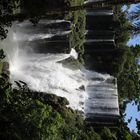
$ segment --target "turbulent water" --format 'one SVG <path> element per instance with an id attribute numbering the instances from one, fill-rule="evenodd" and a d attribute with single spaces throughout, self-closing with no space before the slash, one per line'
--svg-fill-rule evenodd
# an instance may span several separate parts
<path id="1" fill-rule="evenodd" d="M 31 42 L 35 41 L 36 43 L 44 41 L 49 41 L 46 39 L 51 39 L 52 36 L 69 34 L 70 30 L 65 30 L 57 28 L 57 30 L 52 29 L 44 31 L 44 29 L 41 33 L 42 28 L 42 24 L 44 26 L 51 23 L 60 23 L 65 21 L 54 21 L 44 22 L 42 21 L 37 28 L 35 32 L 34 29 L 29 22 L 19 23 L 21 24 L 15 23 L 14 25 L 10 30 L 7 38 L 2 44 L 6 51 L 7 52 L 8 60 L 10 64 L 10 79 L 14 86 L 14 82 L 19 80 L 23 81 L 27 83 L 31 89 L 43 92 L 56 94 L 56 95 L 67 98 L 70 104 L 69 106 L 75 109 L 84 111 L 86 116 L 94 114 L 112 114 L 119 115 L 118 104 L 118 100 L 116 83 L 114 80 L 114 78 L 109 75 L 101 74 L 83 69 L 84 70 L 73 70 L 65 67 L 59 62 L 71 56 L 77 59 L 78 55 L 74 49 L 71 49 L 71 52 L 67 54 L 65 53 L 50 53 L 36 52 L 34 47 L 30 46 Z M 39 31 L 37 35 L 37 30 L 41 30 Z"/>
<path id="2" fill-rule="evenodd" d="M 74 109 L 82 110 L 83 112 L 84 106 L 84 102 L 86 97 L 86 93 L 85 90 L 79 87 L 86 86 L 87 81 L 83 73 L 79 70 L 72 70 L 65 67 L 60 63 L 57 62 L 65 59 L 71 56 L 77 59 L 78 55 L 74 49 L 71 49 L 71 51 L 69 54 L 61 53 L 38 53 L 34 50 L 32 48 L 31 50 L 29 44 L 27 48 L 26 44 L 26 42 L 24 47 L 24 42 L 28 41 L 29 42 L 31 41 L 42 40 L 42 41 L 47 38 L 50 38 L 61 32 L 61 36 L 62 35 L 66 34 L 66 31 L 59 30 L 59 28 L 56 32 L 49 30 L 45 35 L 44 31 L 43 33 L 39 32 L 40 35 L 38 35 L 34 34 L 32 29 L 28 31 L 33 35 L 31 35 L 27 38 L 28 34 L 25 33 L 24 27 L 29 25 L 30 27 L 30 23 L 25 22 L 27 23 L 19 24 L 14 24 L 14 26 L 10 29 L 9 34 L 7 38 L 3 43 L 3 48 L 4 46 L 8 56 L 8 60 L 10 64 L 10 78 L 12 83 L 14 84 L 14 80 L 15 81 L 21 80 L 27 83 L 31 89 L 48 93 L 52 93 L 62 97 L 66 97 L 70 103 L 70 107 Z M 53 23 L 57 21 L 51 21 Z M 22 27 L 18 29 L 20 25 Z M 71 31 L 67 31 L 68 34 Z M 23 26 L 23 32 L 22 33 L 22 28 Z M 9 46 L 9 51 L 8 49 Z"/>

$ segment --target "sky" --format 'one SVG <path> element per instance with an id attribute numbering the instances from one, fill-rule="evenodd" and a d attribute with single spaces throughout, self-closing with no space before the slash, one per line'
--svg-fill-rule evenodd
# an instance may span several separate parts
<path id="1" fill-rule="evenodd" d="M 127 44 L 130 46 L 138 44 L 140 44 L 140 36 L 136 36 L 135 38 L 131 38 L 128 42 Z"/>
<path id="2" fill-rule="evenodd" d="M 138 118 L 136 119 L 140 120 L 140 112 L 137 111 L 137 107 L 134 102 L 133 100 L 132 102 L 127 104 L 126 110 L 125 113 L 127 114 L 125 118 L 126 123 L 128 120 L 129 119 L 132 117 L 132 119 L 130 123 L 128 123 L 128 127 L 129 127 L 131 131 L 137 132 L 136 123 L 135 119 Z"/>

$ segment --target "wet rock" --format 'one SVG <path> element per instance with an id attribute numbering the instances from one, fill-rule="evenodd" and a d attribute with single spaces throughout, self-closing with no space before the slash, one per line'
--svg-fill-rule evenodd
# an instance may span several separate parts
<path id="1" fill-rule="evenodd" d="M 79 87 L 80 90 L 84 90 L 85 92 L 85 86 L 83 85 Z"/>

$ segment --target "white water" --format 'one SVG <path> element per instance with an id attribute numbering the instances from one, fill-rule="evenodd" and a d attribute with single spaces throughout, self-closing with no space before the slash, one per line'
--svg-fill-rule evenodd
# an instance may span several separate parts
<path id="1" fill-rule="evenodd" d="M 14 25 L 11 29 L 7 38 L 2 44 L 6 51 L 10 65 L 10 79 L 14 86 L 14 82 L 19 80 L 23 81 L 27 83 L 31 89 L 48 93 L 52 93 L 62 97 L 66 97 L 70 104 L 69 106 L 74 109 L 83 110 L 88 117 L 88 113 L 93 114 L 111 114 L 117 115 L 119 114 L 118 105 L 117 87 L 116 84 L 110 83 L 107 82 L 107 79 L 114 79 L 109 75 L 96 73 L 91 71 L 83 70 L 72 70 L 62 66 L 62 64 L 57 62 L 65 59 L 71 56 L 77 59 L 78 55 L 74 49 L 72 49 L 70 54 L 59 54 L 39 53 L 35 53 L 33 49 L 30 53 L 26 46 L 21 45 L 22 38 L 25 41 L 27 41 L 21 35 L 22 29 L 18 30 L 15 30 L 16 26 Z M 36 36 L 36 39 L 40 39 L 40 36 Z M 52 37 L 47 34 L 43 36 Z"/>
<path id="2" fill-rule="evenodd" d="M 102 1 L 103 2 L 107 0 L 86 0 L 84 3 L 84 4 L 97 2 Z"/>
<path id="3" fill-rule="evenodd" d="M 88 81 L 87 87 L 86 88 L 87 96 L 88 96 L 85 102 L 85 113 L 86 117 L 92 117 L 95 115 L 114 115 L 118 116 L 119 114 L 118 94 L 117 90 L 117 86 L 116 79 L 108 74 L 101 74 L 96 72 L 88 71 L 86 69 L 85 74 L 86 72 L 86 77 Z"/>
<path id="4" fill-rule="evenodd" d="M 48 55 L 44 54 L 43 55 L 39 54 L 35 54 L 31 56 L 27 56 L 26 54 L 20 52 L 20 59 L 18 56 L 18 62 L 13 65 L 13 62 L 11 65 L 10 69 L 12 82 L 15 80 L 21 80 L 27 83 L 31 89 L 44 92 L 51 93 L 55 94 L 62 97 L 66 97 L 70 103 L 70 105 L 73 109 L 77 109 L 82 110 L 83 106 L 79 103 L 84 102 L 85 98 L 85 91 L 83 91 L 79 90 L 79 87 L 86 84 L 86 81 L 81 71 L 79 70 L 74 71 L 63 67 L 62 64 L 56 62 L 64 59 L 68 57 L 69 57 L 69 55 L 59 54 L 60 55 L 46 54 Z"/>
<path id="5" fill-rule="evenodd" d="M 85 90 L 79 88 L 82 86 L 86 86 L 87 81 L 84 74 L 79 70 L 72 70 L 62 66 L 62 64 L 57 62 L 65 59 L 71 56 L 76 59 L 77 59 L 78 55 L 74 49 L 71 50 L 70 54 L 59 54 L 39 53 L 35 53 L 33 49 L 31 53 L 30 53 L 26 46 L 21 45 L 20 41 L 24 40 L 24 41 L 28 40 L 29 42 L 29 39 L 21 36 L 21 28 L 19 32 L 17 29 L 15 31 L 16 25 L 14 25 L 10 30 L 7 38 L 3 43 L 3 47 L 5 47 L 10 65 L 10 77 L 11 81 L 15 87 L 14 81 L 16 81 L 20 80 L 26 82 L 32 90 L 34 90 L 48 93 L 52 93 L 59 96 L 67 98 L 70 104 L 69 106 L 73 108 L 74 109 L 76 109 L 84 111 L 84 102 L 86 97 L 86 93 Z M 36 36 L 35 36 L 34 40 L 39 39 L 40 39 L 40 35 Z M 43 36 L 52 37 L 47 34 Z M 13 51 L 12 51 L 7 48 L 12 48 Z"/>

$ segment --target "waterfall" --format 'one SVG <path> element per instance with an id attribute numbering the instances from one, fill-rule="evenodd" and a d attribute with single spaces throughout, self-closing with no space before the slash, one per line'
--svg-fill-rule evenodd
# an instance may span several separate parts
<path id="1" fill-rule="evenodd" d="M 88 83 L 86 89 L 87 94 L 87 98 L 85 102 L 85 112 L 86 118 L 93 118 L 98 115 L 101 116 L 101 115 L 104 116 L 108 115 L 119 116 L 119 111 L 118 96 L 117 87 L 117 83 L 116 79 L 108 74 L 101 74 L 96 72 L 88 71 L 86 69 L 85 74 L 86 72 L 86 77 L 88 81 Z"/>
<path id="2" fill-rule="evenodd" d="M 50 93 L 55 94 L 62 97 L 66 97 L 70 103 L 70 107 L 74 109 L 83 110 L 83 105 L 85 98 L 86 95 L 84 90 L 79 89 L 81 86 L 86 84 L 86 80 L 85 80 L 84 76 L 80 70 L 76 70 L 74 71 L 63 67 L 62 64 L 56 62 L 62 60 L 70 56 L 69 55 L 61 54 L 34 54 L 30 55 L 32 56 L 27 55 L 23 52 L 24 53 L 21 52 L 18 57 L 18 61 L 14 67 L 12 62 L 12 66 L 10 65 L 11 78 L 12 82 L 16 80 L 21 80 L 27 83 L 31 89 L 38 91 Z M 14 68 L 16 67 L 17 69 Z"/>
<path id="3" fill-rule="evenodd" d="M 74 49 L 71 49 L 70 53 L 64 53 L 63 51 L 59 53 L 58 54 L 56 49 L 56 53 L 38 52 L 35 50 L 38 48 L 34 48 L 32 42 L 33 44 L 34 41 L 36 46 L 41 45 L 37 42 L 44 42 L 43 46 L 38 46 L 40 47 L 44 47 L 45 50 L 45 43 L 47 44 L 49 42 L 53 43 L 54 41 L 59 45 L 59 42 L 62 38 L 63 42 L 64 40 L 62 36 L 67 36 L 68 33 L 66 35 L 66 30 L 61 29 L 57 28 L 57 29 L 54 33 L 54 28 L 53 30 L 52 26 L 50 30 L 46 30 L 46 34 L 44 34 L 44 29 L 42 34 L 41 29 L 38 34 L 34 33 L 34 27 L 31 26 L 31 23 L 27 22 L 22 22 L 24 23 L 15 23 L 9 31 L 9 33 L 7 39 L 2 43 L 5 48 L 10 66 L 10 80 L 14 87 L 16 86 L 15 81 L 21 80 L 28 84 L 29 87 L 33 90 L 34 90 L 47 93 L 55 94 L 55 95 L 67 98 L 70 104 L 69 106 L 74 109 L 84 111 L 84 102 L 86 97 L 86 93 L 84 89 L 85 88 L 80 88 L 86 86 L 87 81 L 84 74 L 79 69 L 75 70 L 70 69 L 65 67 L 60 63 L 57 63 L 69 57 L 72 57 L 76 59 L 78 58 L 78 55 Z M 27 27 L 29 30 L 31 36 L 27 37 L 28 33 L 24 30 Z M 36 28 L 37 31 L 39 29 L 43 26 L 39 24 Z M 49 22 L 54 24 L 59 22 L 53 21 Z M 41 22 L 41 24 L 48 24 L 49 23 L 44 22 Z M 32 28 L 28 28 L 28 24 Z M 13 51 L 11 53 L 11 47 Z M 62 22 L 58 23 L 62 24 Z M 42 25 L 45 26 L 47 25 Z M 59 39 L 58 43 L 57 42 Z M 55 46 L 50 46 L 53 47 Z M 22 31 L 23 28 L 23 32 Z"/>
<path id="4" fill-rule="evenodd" d="M 46 30 L 44 34 L 44 29 L 42 34 L 41 29 L 43 24 L 49 24 L 42 21 L 36 28 L 40 30 L 39 34 L 34 33 L 34 27 L 31 26 L 29 22 L 21 23 L 15 23 L 9 32 L 7 39 L 3 41 L 3 45 L 7 53 L 8 59 L 10 66 L 10 80 L 14 87 L 16 86 L 14 82 L 19 80 L 27 83 L 29 87 L 33 90 L 54 94 L 58 96 L 64 97 L 68 99 L 71 108 L 85 112 L 85 115 L 88 119 L 96 114 L 102 115 L 106 114 L 111 115 L 119 115 L 117 89 L 116 80 L 111 76 L 106 74 L 102 74 L 82 69 L 73 70 L 63 66 L 63 64 L 57 63 L 70 57 L 77 59 L 78 55 L 73 48 L 69 53 L 64 53 L 63 50 L 59 53 L 55 52 L 56 53 L 52 53 L 41 51 L 36 51 L 37 47 L 41 47 L 45 50 L 49 42 L 50 47 L 56 47 L 50 44 L 56 42 L 56 46 L 59 45 L 60 41 L 67 41 L 67 35 L 64 30 L 57 28 L 56 32 L 54 32 L 54 29 Z M 25 37 L 28 33 L 24 30 L 26 26 L 29 31 L 31 36 Z M 61 22 L 51 21 L 49 23 L 56 24 L 54 22 L 62 24 Z M 40 44 L 40 42 L 44 42 L 42 46 Z M 28 28 L 29 25 L 32 28 Z M 59 31 L 62 34 L 58 34 Z M 65 22 L 66 24 L 69 22 Z M 66 31 L 70 32 L 69 30 Z"/>

